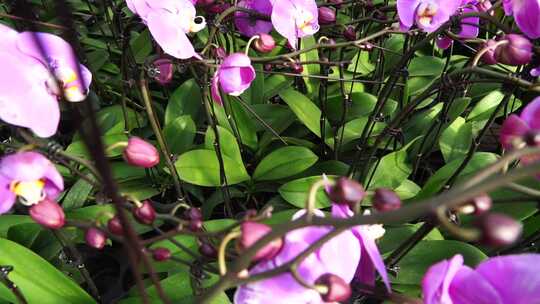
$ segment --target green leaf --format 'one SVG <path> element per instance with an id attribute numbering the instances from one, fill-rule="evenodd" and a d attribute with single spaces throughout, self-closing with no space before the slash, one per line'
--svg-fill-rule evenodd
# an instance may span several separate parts
<path id="1" fill-rule="evenodd" d="M 464 118 L 458 117 L 455 121 L 444 130 L 439 140 L 439 145 L 444 158 L 446 163 L 450 162 L 456 159 L 465 157 L 472 143 L 473 136 L 472 131 L 472 124 L 466 123 Z"/>
<path id="2" fill-rule="evenodd" d="M 342 138 L 342 144 L 346 144 L 356 139 L 361 138 L 363 131 L 368 120 L 368 117 L 363 117 L 354 119 L 346 123 L 343 127 L 338 130 L 338 138 Z M 371 132 L 371 136 L 375 136 L 379 134 L 385 128 L 385 124 L 383 123 L 376 122 Z"/>
<path id="3" fill-rule="evenodd" d="M 219 144 L 221 153 L 227 156 L 231 159 L 240 164 L 243 163 L 240 150 L 235 136 L 228 130 L 220 126 L 217 126 L 218 133 L 219 137 Z M 211 126 L 209 126 L 206 133 L 205 140 L 205 148 L 209 150 L 214 150 L 214 143 L 216 139 L 214 131 Z"/>
<path id="4" fill-rule="evenodd" d="M 83 179 L 79 179 L 69 190 L 65 196 L 62 202 L 62 206 L 64 210 L 69 210 L 78 208 L 83 206 L 93 188 L 93 186 Z"/>
<path id="5" fill-rule="evenodd" d="M 131 50 L 132 50 L 135 61 L 139 64 L 142 64 L 150 54 L 152 51 L 152 40 L 149 29 L 145 29 L 142 33 L 138 35 L 130 41 Z"/>
<path id="6" fill-rule="evenodd" d="M 171 122 L 165 126 L 163 132 L 170 151 L 173 154 L 180 154 L 190 149 L 193 144 L 196 132 L 196 126 L 191 116 L 187 115 L 183 115 L 178 117 Z"/>
<path id="7" fill-rule="evenodd" d="M 351 65 L 350 63 L 347 69 L 350 72 L 355 73 L 362 75 L 367 75 L 374 71 L 375 70 L 375 66 L 374 64 L 370 62 L 370 52 L 366 51 L 359 50 L 356 54 L 351 60 Z"/>
<path id="8" fill-rule="evenodd" d="M 287 89 L 291 86 L 293 82 L 293 78 L 277 74 L 275 74 L 270 76 L 265 79 L 265 85 L 263 97 L 263 100 L 268 100 L 268 99 L 277 95 L 283 90 Z"/>
<path id="9" fill-rule="evenodd" d="M 404 200 L 415 197 L 421 190 L 421 189 L 422 188 L 412 181 L 407 179 L 403 181 L 401 185 L 400 185 L 395 189 L 394 190 L 397 195 L 403 200 Z"/>
<path id="10" fill-rule="evenodd" d="M 263 159 L 256 168 L 252 178 L 255 180 L 275 180 L 285 178 L 302 172 L 310 167 L 317 162 L 318 158 L 310 149 L 298 146 L 286 146 L 288 147 L 283 147 L 272 152 Z"/>
<path id="11" fill-rule="evenodd" d="M 193 150 L 181 155 L 176 162 L 175 165 L 179 173 L 180 178 L 185 181 L 200 186 L 220 186 L 222 183 L 220 177 L 220 165 L 215 151 L 209 150 Z M 226 174 L 227 183 L 230 185 L 237 184 L 250 179 L 242 163 L 238 163 L 234 160 L 225 155 L 223 155 L 224 170 Z"/>
<path id="12" fill-rule="evenodd" d="M 290 108 L 295 114 L 300 121 L 311 131 L 319 137 L 321 136 L 320 122 L 321 112 L 319 108 L 308 98 L 304 95 L 292 88 L 287 88 L 289 89 L 283 91 L 279 94 L 282 99 L 288 104 Z"/>
<path id="13" fill-rule="evenodd" d="M 428 268 L 432 265 L 445 259 L 448 259 L 457 254 L 463 255 L 466 265 L 473 267 L 488 257 L 477 248 L 466 243 L 450 240 L 431 240 L 429 241 L 421 241 L 404 257 L 398 265 L 400 269 L 392 283 L 413 284 L 420 284 L 421 281 Z"/>
<path id="14" fill-rule="evenodd" d="M 249 113 L 240 103 L 230 97 L 229 100 L 231 101 L 229 104 L 232 110 L 232 114 L 234 119 L 235 125 L 238 131 L 241 143 L 246 146 L 253 150 L 257 150 L 258 140 L 256 130 L 256 123 L 251 117 Z M 246 105 L 249 106 L 249 104 Z"/>
<path id="15" fill-rule="evenodd" d="M 287 183 L 281 186 L 278 191 L 283 198 L 289 203 L 299 208 L 305 208 L 305 204 L 308 197 L 309 191 L 312 185 L 316 182 L 322 179 L 322 176 L 313 176 L 311 177 L 301 178 Z M 323 189 L 319 189 L 316 198 L 315 207 L 320 209 L 330 207 L 330 201 L 325 193 Z M 329 178 L 335 178 L 330 176 L 329 176 Z"/>
<path id="16" fill-rule="evenodd" d="M 165 126 L 173 122 L 177 118 L 184 115 L 191 115 L 192 118 L 195 119 L 201 107 L 201 101 L 202 101 L 200 88 L 194 79 L 190 79 L 186 81 L 173 92 L 169 100 L 165 113 Z"/>
<path id="17" fill-rule="evenodd" d="M 467 117 L 467 121 L 480 121 L 487 120 L 491 115 L 494 110 L 504 98 L 504 94 L 500 91 L 493 91 L 487 95 L 478 102 L 471 111 Z"/>
<path id="18" fill-rule="evenodd" d="M 96 303 L 88 294 L 73 281 L 67 277 L 53 266 L 36 254 L 28 249 L 11 241 L 0 238 L 0 265 L 9 265 L 13 267 L 13 271 L 9 273 L 9 279 L 17 285 L 29 303 L 51 304 Z M 16 301 L 12 293 L 5 288 L 0 288 L 0 297 L 7 300 L 15 303 Z"/>
<path id="19" fill-rule="evenodd" d="M 67 153 L 83 158 L 90 158 L 87 150 L 85 144 L 81 141 L 73 141 L 66 149 Z M 103 140 L 106 147 L 114 144 L 121 141 L 127 141 L 127 136 L 124 134 L 112 134 L 101 137 Z M 119 147 L 114 149 L 113 149 L 106 154 L 110 157 L 120 156 L 124 148 Z"/>
<path id="20" fill-rule="evenodd" d="M 429 56 L 422 56 L 420 57 L 416 57 L 412 59 L 408 67 L 409 75 L 410 77 L 419 76 L 439 76 L 444 68 L 445 63 L 443 59 L 437 57 Z"/>
<path id="21" fill-rule="evenodd" d="M 303 77 L 309 96 L 313 96 L 313 94 L 318 93 L 319 80 L 315 78 Z M 319 61 L 319 57 L 317 48 L 307 52 L 300 53 L 300 61 L 305 62 L 314 62 Z M 305 64 L 301 75 L 320 75 L 320 68 L 318 64 Z M 315 45 L 316 43 L 315 37 L 311 35 L 312 36 L 303 37 L 301 40 L 301 46 L 302 50 L 310 47 Z"/>
<path id="22" fill-rule="evenodd" d="M 121 105 L 114 105 L 101 109 L 97 114 L 97 118 L 100 129 L 106 135 L 123 133 L 125 128 L 125 116 L 127 116 L 128 130 L 132 130 L 138 128 L 146 126 L 147 120 L 144 116 L 129 108 L 125 108 L 125 115 L 124 110 Z"/>
<path id="23" fill-rule="evenodd" d="M 411 141 L 404 147 L 397 151 L 387 154 L 380 160 L 379 164 L 374 166 L 375 170 L 368 189 L 373 189 L 382 187 L 387 188 L 394 189 L 401 185 L 408 177 L 412 172 L 412 166 L 407 161 L 407 151 L 409 148 L 419 137 L 416 139 Z M 371 172 L 373 172 L 372 168 Z"/>
<path id="24" fill-rule="evenodd" d="M 10 228 L 13 226 L 26 223 L 31 223 L 35 222 L 28 216 L 24 215 L 2 215 L 0 222 L 0 237 L 5 238 L 7 237 L 7 234 Z"/>
<path id="25" fill-rule="evenodd" d="M 386 232 L 383 237 L 379 240 L 378 245 L 380 251 L 383 255 L 388 254 L 399 247 L 402 242 L 412 236 L 424 223 L 418 223 L 416 224 L 406 224 L 401 226 L 395 227 L 385 227 Z M 444 239 L 440 232 L 437 228 L 433 228 L 422 240 L 442 240 Z"/>

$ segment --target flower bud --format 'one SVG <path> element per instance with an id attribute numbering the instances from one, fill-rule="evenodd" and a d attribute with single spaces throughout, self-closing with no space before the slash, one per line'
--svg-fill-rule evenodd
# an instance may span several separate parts
<path id="1" fill-rule="evenodd" d="M 123 232 L 123 227 L 120 220 L 118 216 L 114 216 L 114 217 L 110 219 L 107 223 L 107 227 L 110 232 L 116 235 L 123 235 L 124 231 Z"/>
<path id="2" fill-rule="evenodd" d="M 330 3 L 334 5 L 334 7 L 339 8 L 337 9 L 341 8 L 341 4 L 343 3 L 343 0 L 328 0 L 328 3 Z"/>
<path id="3" fill-rule="evenodd" d="M 204 6 L 206 6 L 214 4 L 215 0 L 198 0 L 197 3 L 197 5 Z"/>
<path id="4" fill-rule="evenodd" d="M 488 12 L 489 10 L 489 14 L 492 16 L 494 16 L 495 11 L 490 9 L 492 8 L 492 4 L 490 0 L 481 0 L 476 3 L 476 8 L 477 8 L 479 12 Z"/>
<path id="5" fill-rule="evenodd" d="M 184 211 L 184 217 L 189 220 L 202 220 L 203 216 L 201 211 L 200 208 L 192 207 Z"/>
<path id="6" fill-rule="evenodd" d="M 295 63 L 291 63 L 291 68 L 295 73 L 300 74 L 304 71 L 304 69 L 302 65 L 296 62 Z"/>
<path id="7" fill-rule="evenodd" d="M 331 188 L 328 194 L 329 198 L 334 202 L 338 204 L 345 204 L 354 209 L 355 205 L 361 201 L 365 197 L 366 193 L 362 185 L 356 181 L 343 177 L 342 177 L 337 180 L 335 185 Z"/>
<path id="8" fill-rule="evenodd" d="M 498 46 L 495 50 L 495 57 L 498 62 L 509 65 L 521 65 L 529 63 L 531 61 L 533 53 L 532 48 L 533 46 L 529 39 L 521 35 L 515 34 L 507 34 L 500 40 L 502 41 L 506 40 L 509 43 L 502 45 Z"/>
<path id="9" fill-rule="evenodd" d="M 158 164 L 160 158 L 159 153 L 155 147 L 151 144 L 138 137 L 132 137 L 128 140 L 128 144 L 126 148 L 123 153 L 123 157 L 128 164 L 139 167 L 148 168 L 152 167 Z"/>
<path id="10" fill-rule="evenodd" d="M 507 215 L 495 213 L 487 213 L 478 218 L 476 225 L 482 232 L 481 242 L 487 245 L 495 247 L 506 246 L 515 242 L 520 236 L 522 232 L 522 224 Z"/>
<path id="11" fill-rule="evenodd" d="M 29 208 L 29 213 L 32 219 L 37 223 L 44 227 L 52 229 L 58 229 L 64 226 L 65 220 L 65 215 L 63 210 L 60 205 L 56 202 L 48 198 L 45 198 L 37 204 L 33 205 Z"/>
<path id="12" fill-rule="evenodd" d="M 320 24 L 331 24 L 335 22 L 336 20 L 336 15 L 334 10 L 328 7 L 319 7 L 318 10 L 318 20 Z"/>
<path id="13" fill-rule="evenodd" d="M 216 57 L 221 58 L 221 59 L 226 57 L 227 55 L 227 53 L 223 47 L 218 47 L 214 49 L 215 55 Z"/>
<path id="14" fill-rule="evenodd" d="M 203 225 L 203 223 L 201 219 L 193 219 L 195 220 L 191 220 L 189 224 L 189 229 L 194 232 L 200 231 L 202 229 Z"/>
<path id="15" fill-rule="evenodd" d="M 486 64 L 497 64 L 498 62 L 496 58 L 495 57 L 495 50 L 494 46 L 497 42 L 496 40 L 490 39 L 485 42 L 485 43 L 481 45 L 480 49 L 483 49 L 487 47 L 491 47 L 481 56 L 482 61 Z"/>
<path id="16" fill-rule="evenodd" d="M 171 256 L 171 253 L 169 249 L 161 247 L 152 250 L 152 256 L 154 260 L 159 262 L 168 260 Z"/>
<path id="17" fill-rule="evenodd" d="M 251 221 L 245 221 L 240 225 L 241 233 L 241 237 L 238 239 L 237 246 L 238 251 L 240 252 L 244 251 L 250 247 L 267 234 L 271 232 L 271 227 L 267 225 Z M 283 244 L 283 240 L 279 238 L 272 241 L 266 245 L 257 252 L 253 258 L 253 262 L 264 260 L 272 259 L 280 250 Z"/>
<path id="18" fill-rule="evenodd" d="M 92 227 L 88 229 L 87 228 L 85 235 L 85 240 L 87 244 L 91 247 L 98 249 L 103 249 L 106 243 L 107 238 L 105 234 L 100 230 L 96 228 Z"/>
<path id="19" fill-rule="evenodd" d="M 315 282 L 316 285 L 321 285 L 327 287 L 327 292 L 320 295 L 324 302 L 342 302 L 347 301 L 350 297 L 352 292 L 349 284 L 340 277 L 336 275 L 330 273 L 326 273 L 319 277 Z"/>
<path id="20" fill-rule="evenodd" d="M 264 64 L 264 71 L 268 72 L 272 71 L 272 70 L 274 66 L 272 64 L 266 63 L 268 64 Z"/>
<path id="21" fill-rule="evenodd" d="M 480 215 L 485 213 L 490 210 L 493 204 L 492 200 L 490 196 L 486 194 L 485 194 L 478 196 L 473 199 L 472 204 L 474 208 L 474 214 L 476 215 Z"/>
<path id="22" fill-rule="evenodd" d="M 258 52 L 264 53 L 268 53 L 272 51 L 275 47 L 275 42 L 274 38 L 270 35 L 265 33 L 262 33 L 258 34 L 259 38 L 255 40 L 255 41 L 253 45 Z"/>
<path id="23" fill-rule="evenodd" d="M 527 145 L 533 147 L 540 147 L 540 131 L 536 130 L 531 130 L 525 134 L 524 139 Z"/>
<path id="24" fill-rule="evenodd" d="M 157 69 L 158 73 L 154 78 L 156 81 L 162 85 L 166 85 L 166 84 L 170 83 L 173 77 L 174 66 L 172 60 L 167 58 L 161 58 L 154 61 L 153 64 Z"/>
<path id="25" fill-rule="evenodd" d="M 156 217 L 156 215 L 155 210 L 151 204 L 147 199 L 146 201 L 144 201 L 140 207 L 137 207 L 133 209 L 133 214 L 136 220 L 141 223 L 144 224 L 149 225 L 153 223 Z"/>
<path id="26" fill-rule="evenodd" d="M 396 210 L 400 208 L 402 204 L 401 200 L 397 194 L 393 190 L 382 188 L 380 188 L 375 191 L 373 199 L 373 207 L 377 210 L 383 212 Z"/>
<path id="27" fill-rule="evenodd" d="M 357 34 L 355 28 L 351 26 L 349 26 L 343 31 L 343 35 L 345 38 L 346 39 L 350 41 L 353 41 L 357 39 Z"/>
<path id="28" fill-rule="evenodd" d="M 215 248 L 210 243 L 206 242 L 202 242 L 200 246 L 199 247 L 199 253 L 204 256 L 210 258 L 216 258 L 217 256 L 217 252 Z"/>

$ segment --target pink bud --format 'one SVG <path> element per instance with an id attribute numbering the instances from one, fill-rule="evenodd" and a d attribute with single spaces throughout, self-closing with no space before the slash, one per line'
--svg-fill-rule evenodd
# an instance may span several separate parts
<path id="1" fill-rule="evenodd" d="M 354 209 L 355 205 L 359 203 L 366 195 L 364 188 L 361 184 L 353 180 L 344 177 L 340 177 L 337 181 L 335 185 L 329 191 L 328 195 L 331 200 L 337 204 L 344 204 L 348 205 L 352 209 Z"/>
<path id="2" fill-rule="evenodd" d="M 60 205 L 56 202 L 46 197 L 45 199 L 29 208 L 29 213 L 32 219 L 37 223 L 47 228 L 54 229 L 58 229 L 64 226 L 65 220 L 65 215 L 63 210 Z"/>
<path id="3" fill-rule="evenodd" d="M 272 51 L 275 47 L 275 41 L 271 35 L 264 33 L 262 33 L 258 34 L 259 38 L 254 41 L 254 48 L 258 51 L 262 53 L 268 53 Z"/>
<path id="4" fill-rule="evenodd" d="M 328 7 L 319 7 L 318 10 L 318 20 L 320 24 L 330 24 L 335 22 L 336 20 L 336 15 L 334 10 Z"/>
<path id="5" fill-rule="evenodd" d="M 123 233 L 124 233 L 122 224 L 118 216 L 115 216 L 109 220 L 107 224 L 107 227 L 110 232 L 116 235 L 123 235 Z"/>
<path id="6" fill-rule="evenodd" d="M 521 223 L 504 214 L 492 213 L 487 213 L 478 218 L 476 225 L 482 232 L 482 236 L 481 240 L 484 244 L 495 247 L 506 246 L 515 242 L 520 236 L 522 232 L 522 227 Z"/>
<path id="7" fill-rule="evenodd" d="M 123 153 L 123 156 L 126 162 L 134 166 L 146 168 L 150 168 L 158 164 L 160 159 L 159 153 L 155 147 L 151 144 L 138 137 L 132 137 L 128 139 L 128 144 L 126 148 Z"/>
<path id="8" fill-rule="evenodd" d="M 141 223 L 144 224 L 149 225 L 153 223 L 156 217 L 156 213 L 155 210 L 151 204 L 147 199 L 146 201 L 144 201 L 140 207 L 137 207 L 133 209 L 133 214 L 136 220 Z"/>
<path id="9" fill-rule="evenodd" d="M 346 40 L 353 41 L 357 39 L 357 34 L 355 28 L 351 26 L 349 26 L 344 30 L 343 34 Z"/>
<path id="10" fill-rule="evenodd" d="M 377 210 L 383 212 L 396 210 L 400 208 L 402 203 L 398 195 L 392 190 L 383 188 L 375 189 L 373 200 L 373 207 Z"/>
<path id="11" fill-rule="evenodd" d="M 300 74 L 304 71 L 304 69 L 302 65 L 296 62 L 294 63 L 292 63 L 291 66 L 292 69 L 295 73 Z"/>
<path id="12" fill-rule="evenodd" d="M 171 256 L 171 253 L 169 249 L 160 247 L 161 248 L 157 248 L 152 251 L 152 255 L 154 260 L 159 262 L 168 260 Z"/>
<path id="13" fill-rule="evenodd" d="M 157 69 L 160 72 L 153 78 L 162 85 L 166 85 L 166 84 L 170 83 L 173 77 L 174 66 L 172 60 L 167 58 L 161 58 L 154 61 L 153 64 Z"/>
<path id="14" fill-rule="evenodd" d="M 481 58 L 484 63 L 489 64 L 495 64 L 499 61 L 495 58 L 495 48 L 492 47 L 498 42 L 496 40 L 490 39 L 491 40 L 487 40 L 484 44 L 482 44 L 480 49 L 483 49 L 487 47 L 490 47 L 482 56 Z"/>
<path id="15" fill-rule="evenodd" d="M 184 211 L 184 217 L 189 220 L 202 220 L 203 216 L 201 211 L 200 208 L 192 207 Z"/>
<path id="16" fill-rule="evenodd" d="M 340 277 L 336 275 L 330 273 L 326 273 L 317 279 L 315 282 L 316 285 L 322 285 L 327 287 L 328 291 L 321 295 L 324 302 L 342 302 L 347 301 L 350 297 L 352 292 L 349 284 Z"/>
<path id="17" fill-rule="evenodd" d="M 485 213 L 490 210 L 493 204 L 492 200 L 490 196 L 486 194 L 484 194 L 474 198 L 472 202 L 474 209 L 474 214 L 476 215 L 480 215 Z"/>
<path id="18" fill-rule="evenodd" d="M 190 221 L 189 225 L 189 229 L 194 232 L 200 231 L 202 229 L 203 225 L 203 221 L 200 219 L 194 219 Z"/>
<path id="19" fill-rule="evenodd" d="M 341 8 L 341 4 L 343 3 L 343 0 L 328 0 L 328 4 L 329 3 L 333 4 L 336 8 Z"/>
<path id="20" fill-rule="evenodd" d="M 521 35 L 515 34 L 507 34 L 500 40 L 503 41 L 505 40 L 509 42 L 496 48 L 495 53 L 495 58 L 501 63 L 509 65 L 521 65 L 529 63 L 531 61 L 533 53 L 532 49 L 533 45 L 530 40 L 525 37 Z"/>
<path id="21" fill-rule="evenodd" d="M 199 253 L 204 256 L 209 258 L 213 258 L 217 257 L 217 252 L 215 248 L 210 243 L 206 242 L 202 242 L 200 246 L 199 247 Z"/>
<path id="22" fill-rule="evenodd" d="M 87 230 L 85 234 L 85 240 L 87 244 L 91 247 L 98 249 L 102 249 L 105 246 L 107 238 L 105 234 L 100 230 L 96 228 L 92 227 L 88 229 Z"/>
<path id="23" fill-rule="evenodd" d="M 251 221 L 246 221 L 241 224 L 241 236 L 237 243 L 238 249 L 240 251 L 244 251 L 250 247 L 267 234 L 272 230 L 270 226 L 263 224 Z M 265 260 L 272 259 L 280 250 L 283 244 L 282 238 L 278 238 L 269 243 L 257 252 L 253 258 L 253 263 L 264 259 Z"/>

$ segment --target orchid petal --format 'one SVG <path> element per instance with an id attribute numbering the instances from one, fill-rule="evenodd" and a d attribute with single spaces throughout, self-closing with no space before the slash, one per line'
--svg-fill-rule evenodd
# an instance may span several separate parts
<path id="1" fill-rule="evenodd" d="M 198 56 L 195 51 L 193 46 L 184 31 L 180 27 L 176 25 L 177 21 L 176 16 L 164 10 L 155 10 L 148 14 L 147 20 L 149 29 L 153 37 L 156 41 L 167 54 L 179 59 L 187 59 Z"/>
<path id="2" fill-rule="evenodd" d="M 526 106 L 521 113 L 520 117 L 531 129 L 540 131 L 540 97 L 537 97 Z"/>

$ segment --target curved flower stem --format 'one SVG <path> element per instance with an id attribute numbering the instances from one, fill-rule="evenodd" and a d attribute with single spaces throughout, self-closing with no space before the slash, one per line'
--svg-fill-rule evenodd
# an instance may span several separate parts
<path id="1" fill-rule="evenodd" d="M 251 45 L 255 40 L 260 39 L 260 36 L 259 35 L 255 35 L 251 37 L 248 41 L 246 45 L 244 54 L 247 56 L 248 56 L 249 50 Z"/>
<path id="2" fill-rule="evenodd" d="M 218 258 L 219 272 L 222 276 L 226 274 L 227 273 L 226 258 L 226 249 L 229 242 L 241 236 L 241 232 L 239 231 L 233 231 L 225 236 L 220 244 L 218 252 Z"/>
<path id="3" fill-rule="evenodd" d="M 308 289 L 312 289 L 322 294 L 326 294 L 328 291 L 328 287 L 323 285 L 313 285 L 304 280 L 297 270 L 298 266 L 297 264 L 292 264 L 289 268 L 289 272 L 290 272 L 292 276 L 296 281 L 298 283 L 302 286 Z"/>
<path id="4" fill-rule="evenodd" d="M 446 229 L 454 235 L 466 241 L 473 242 L 479 240 L 481 233 L 478 229 L 470 229 L 462 228 L 452 223 L 448 220 L 447 213 L 448 209 L 442 205 L 441 207 L 437 208 L 435 213 L 440 224 Z"/>
<path id="5" fill-rule="evenodd" d="M 141 75 L 141 79 L 139 83 L 139 86 L 142 94 L 142 98 L 147 112 L 147 115 L 157 139 L 158 144 L 165 158 L 165 163 L 170 173 L 173 178 L 174 187 L 178 196 L 178 200 L 183 201 L 185 200 L 184 194 L 182 190 L 181 182 L 177 171 L 171 159 L 171 155 L 163 135 L 163 133 L 154 112 L 146 80 L 144 79 L 144 75 Z"/>
<path id="6" fill-rule="evenodd" d="M 114 144 L 107 146 L 105 151 L 106 153 L 107 154 L 111 152 L 115 149 L 120 148 L 124 148 L 128 146 L 128 142 L 124 141 L 118 141 L 120 142 L 115 142 Z"/>
<path id="7" fill-rule="evenodd" d="M 474 58 L 471 64 L 472 67 L 477 66 L 478 63 L 482 56 L 489 51 L 493 51 L 500 46 L 510 43 L 509 42 L 508 40 L 501 40 L 503 41 L 499 41 L 493 45 L 485 47 L 478 52 L 477 53 Z"/>
<path id="8" fill-rule="evenodd" d="M 320 180 L 319 180 L 313 184 L 312 185 L 309 190 L 308 197 L 308 198 L 305 205 L 306 214 L 305 214 L 307 223 L 308 222 L 312 222 L 311 221 L 313 217 L 313 210 L 314 212 L 317 197 L 317 193 L 320 188 L 326 186 L 332 186 L 336 183 L 328 179 L 324 178 Z"/>
<path id="9" fill-rule="evenodd" d="M 13 266 L 6 266 L 2 265 L 1 267 L 0 265 L 0 281 L 4 286 L 10 290 L 18 302 L 20 304 L 26 304 L 28 303 L 24 296 L 21 292 L 17 285 L 8 278 L 9 273 L 13 270 Z"/>

